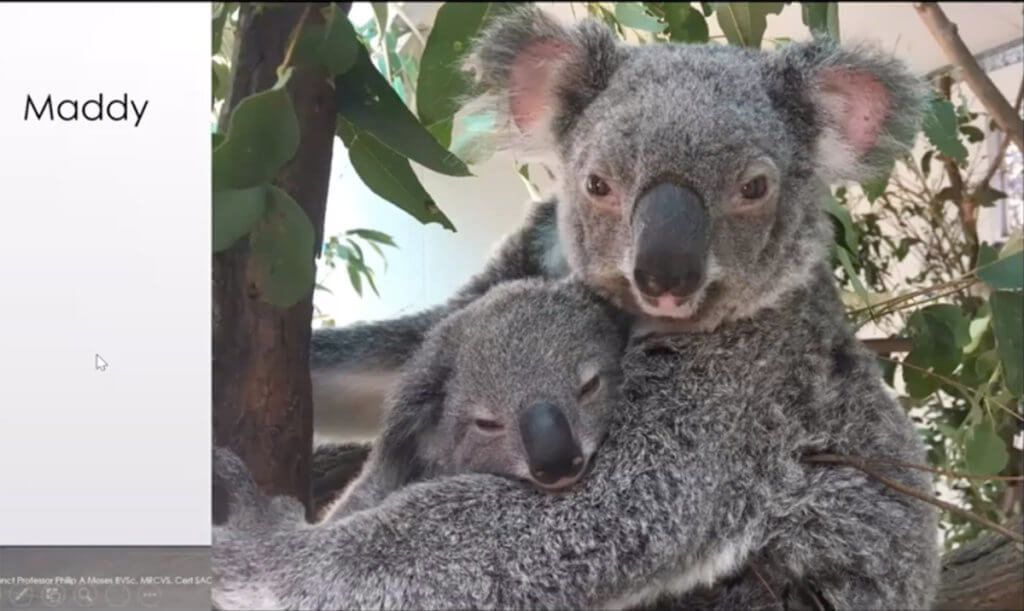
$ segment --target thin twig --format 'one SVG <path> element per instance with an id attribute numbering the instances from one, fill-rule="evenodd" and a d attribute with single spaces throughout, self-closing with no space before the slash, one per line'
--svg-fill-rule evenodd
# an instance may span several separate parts
<path id="1" fill-rule="evenodd" d="M 1005 481 L 1024 481 L 1024 476 L 1014 476 L 980 475 L 944 470 L 906 462 L 897 459 L 886 457 L 868 457 L 823 454 L 814 456 L 820 462 L 827 462 L 826 458 L 835 462 L 846 462 L 850 459 L 872 463 L 885 463 L 911 469 L 919 470 L 954 478 Z"/>
<path id="2" fill-rule="evenodd" d="M 912 364 L 909 364 L 904 361 L 898 361 L 878 354 L 877 358 L 881 359 L 912 369 L 958 388 L 962 391 L 970 392 L 972 389 L 952 379 Z M 987 400 L 1018 420 L 1024 422 L 1024 417 L 1019 415 L 1007 406 L 991 397 L 987 397 Z"/>
<path id="3" fill-rule="evenodd" d="M 811 463 L 834 464 L 844 464 L 855 468 L 893 489 L 958 515 L 990 530 L 997 532 L 1018 543 L 1024 543 L 1024 536 L 1010 530 L 983 517 L 915 489 L 883 475 L 866 463 L 865 459 L 859 457 L 823 454 L 805 456 L 803 460 Z"/>
<path id="4" fill-rule="evenodd" d="M 312 4 L 307 2 L 295 26 L 283 59 L 281 64 L 276 71 L 279 78 L 291 62 L 291 58 L 305 22 L 312 8 Z"/>
<path id="5" fill-rule="evenodd" d="M 783 606 L 780 600 L 774 591 L 765 579 L 758 570 L 755 562 L 752 561 L 748 564 L 755 575 L 761 582 L 764 586 L 772 598 L 780 607 Z"/>

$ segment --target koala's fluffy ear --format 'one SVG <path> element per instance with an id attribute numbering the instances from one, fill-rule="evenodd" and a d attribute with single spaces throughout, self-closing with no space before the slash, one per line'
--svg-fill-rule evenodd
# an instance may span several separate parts
<path id="1" fill-rule="evenodd" d="M 780 51 L 770 60 L 769 89 L 774 101 L 800 133 L 812 139 L 818 174 L 827 182 L 838 180 L 865 180 L 874 177 L 888 166 L 896 155 L 907 150 L 912 144 L 928 98 L 928 90 L 924 80 L 914 75 L 903 62 L 870 46 L 841 47 L 829 38 L 792 44 Z"/>
<path id="2" fill-rule="evenodd" d="M 545 153 L 552 150 L 557 137 L 569 129 L 575 119 L 606 86 L 619 61 L 618 49 L 610 31 L 595 21 L 587 19 L 570 29 L 563 26 L 535 6 L 526 6 L 508 10 L 492 22 L 474 42 L 463 66 L 476 83 L 475 98 L 466 101 L 470 111 L 495 110 L 498 119 L 497 126 L 511 140 L 503 144 L 523 153 Z"/>

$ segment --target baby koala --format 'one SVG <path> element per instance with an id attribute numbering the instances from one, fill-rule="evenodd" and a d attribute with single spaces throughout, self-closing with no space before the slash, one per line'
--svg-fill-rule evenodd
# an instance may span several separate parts
<path id="1" fill-rule="evenodd" d="M 524 481 L 546 491 L 564 490 L 581 479 L 607 431 L 608 415 L 619 400 L 620 360 L 630 334 L 628 317 L 571 277 L 555 282 L 536 279 L 510 281 L 499 285 L 434 328 L 405 367 L 388 403 L 382 430 L 361 472 L 326 514 L 332 520 L 378 504 L 388 494 L 412 482 L 464 472 L 492 473 Z"/>

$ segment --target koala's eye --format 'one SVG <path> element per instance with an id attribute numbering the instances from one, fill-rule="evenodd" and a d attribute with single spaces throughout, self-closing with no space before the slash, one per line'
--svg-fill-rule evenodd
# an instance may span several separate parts
<path id="1" fill-rule="evenodd" d="M 601 387 L 601 379 L 599 375 L 594 375 L 586 381 L 580 389 L 578 395 L 581 400 L 595 393 Z"/>
<path id="2" fill-rule="evenodd" d="M 767 193 L 768 187 L 768 181 L 766 175 L 759 175 L 743 184 L 741 188 L 741 194 L 746 199 L 758 199 L 762 197 Z"/>
<path id="3" fill-rule="evenodd" d="M 611 188 L 605 180 L 594 174 L 590 174 L 586 180 L 585 186 L 586 190 L 591 196 L 600 197 L 606 196 L 611 192 Z"/>
<path id="4" fill-rule="evenodd" d="M 504 428 L 502 424 L 495 420 L 483 418 L 476 418 L 473 422 L 474 426 L 483 432 L 492 433 L 499 432 Z"/>

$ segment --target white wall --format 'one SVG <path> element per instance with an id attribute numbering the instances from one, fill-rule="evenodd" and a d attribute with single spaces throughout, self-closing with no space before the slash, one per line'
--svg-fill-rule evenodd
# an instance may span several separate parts
<path id="1" fill-rule="evenodd" d="M 377 271 L 379 299 L 366 287 L 362 299 L 353 290 L 343 267 L 320 279 L 335 295 L 318 292 L 315 304 L 339 325 L 358 320 L 382 319 L 414 311 L 442 301 L 477 271 L 496 243 L 521 222 L 529 197 L 508 156 L 498 156 L 472 169 L 475 177 L 451 178 L 415 167 L 424 185 L 459 230 L 454 234 L 436 225 L 425 226 L 366 189 L 349 164 L 347 153 L 339 140 L 336 147 L 332 181 L 329 194 L 325 229 L 328 236 L 353 228 L 366 227 L 390 233 L 400 249 L 385 248 L 389 263 L 386 273 L 375 253 L 367 252 L 371 266 Z M 840 27 L 843 40 L 869 40 L 893 50 L 923 74 L 948 63 L 909 3 L 840 3 Z M 971 49 L 978 52 L 1021 36 L 1021 5 L 1011 3 L 940 3 Z M 806 39 L 809 35 L 797 5 L 788 6 L 779 16 L 769 16 L 766 36 Z M 1022 66 L 1018 64 L 992 73 L 993 80 L 1011 100 L 1020 82 Z M 566 23 L 587 14 L 580 3 L 537 3 Z M 415 18 L 432 19 L 440 3 L 408 3 L 405 11 Z M 992 239 L 991 232 L 1000 225 L 994 209 L 984 210 L 979 224 L 985 238 Z M 722 33 L 713 17 L 709 23 L 712 37 Z M 355 14 L 371 15 L 356 4 Z"/>

